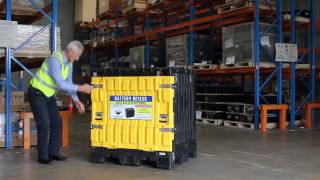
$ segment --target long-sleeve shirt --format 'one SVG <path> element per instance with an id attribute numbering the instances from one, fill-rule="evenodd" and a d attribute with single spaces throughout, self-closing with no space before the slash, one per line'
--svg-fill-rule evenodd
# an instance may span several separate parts
<path id="1" fill-rule="evenodd" d="M 73 101 L 78 101 L 79 99 L 77 95 L 78 85 L 75 85 L 73 82 L 72 76 L 73 72 L 73 66 L 71 63 L 71 69 L 66 80 L 63 79 L 61 73 L 61 65 L 58 59 L 53 57 L 49 57 L 47 60 L 48 65 L 48 69 L 51 76 L 55 81 L 59 90 L 61 90 L 65 91 L 72 97 Z M 64 52 L 62 52 L 63 56 L 63 60 L 65 67 L 69 64 L 69 62 L 65 56 Z"/>

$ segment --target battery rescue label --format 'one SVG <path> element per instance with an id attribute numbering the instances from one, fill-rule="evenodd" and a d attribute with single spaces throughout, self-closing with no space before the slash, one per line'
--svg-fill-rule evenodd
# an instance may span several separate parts
<path id="1" fill-rule="evenodd" d="M 122 119 L 141 120 L 152 120 L 152 96 L 110 96 L 110 118 L 113 119 Z"/>

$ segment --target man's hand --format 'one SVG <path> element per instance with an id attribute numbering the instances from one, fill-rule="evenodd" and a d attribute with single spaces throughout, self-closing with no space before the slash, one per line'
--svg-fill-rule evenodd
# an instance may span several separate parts
<path id="1" fill-rule="evenodd" d="M 92 87 L 88 84 L 82 84 L 84 85 L 79 85 L 78 91 L 83 93 L 90 94 L 92 89 Z"/>
<path id="2" fill-rule="evenodd" d="M 86 113 L 85 112 L 85 107 L 81 101 L 76 101 L 75 103 L 79 113 L 82 114 Z"/>

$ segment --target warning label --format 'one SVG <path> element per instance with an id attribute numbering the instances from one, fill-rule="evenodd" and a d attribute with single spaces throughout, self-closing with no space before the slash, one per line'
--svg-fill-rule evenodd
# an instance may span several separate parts
<path id="1" fill-rule="evenodd" d="M 110 96 L 110 118 L 115 119 L 122 119 L 141 120 L 152 120 L 152 96 Z"/>

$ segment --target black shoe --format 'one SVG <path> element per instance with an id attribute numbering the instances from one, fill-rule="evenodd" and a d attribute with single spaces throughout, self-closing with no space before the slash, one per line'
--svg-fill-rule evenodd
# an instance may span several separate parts
<path id="1" fill-rule="evenodd" d="M 67 157 L 61 156 L 60 155 L 58 156 L 52 156 L 54 155 L 50 156 L 50 160 L 63 161 L 64 161 L 68 158 Z"/>
<path id="2" fill-rule="evenodd" d="M 41 164 L 49 164 L 50 163 L 50 159 L 40 159 L 42 158 L 38 159 L 38 162 Z"/>

